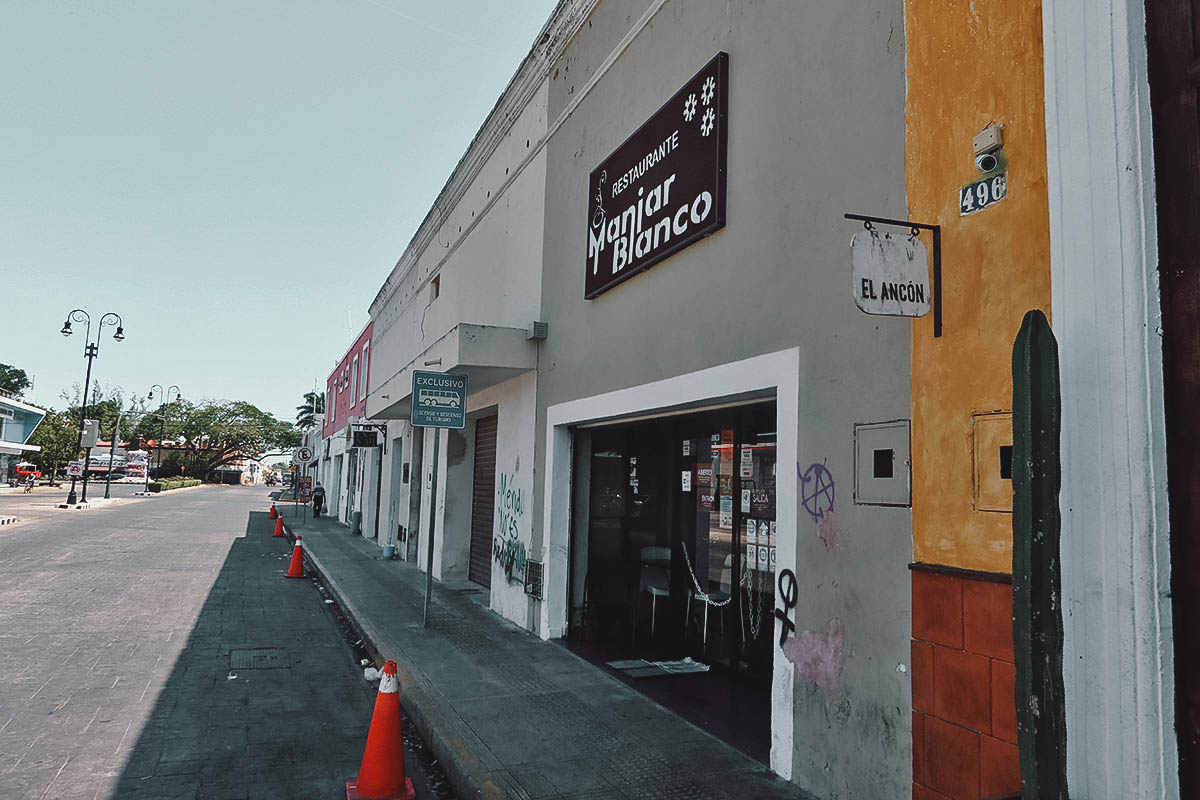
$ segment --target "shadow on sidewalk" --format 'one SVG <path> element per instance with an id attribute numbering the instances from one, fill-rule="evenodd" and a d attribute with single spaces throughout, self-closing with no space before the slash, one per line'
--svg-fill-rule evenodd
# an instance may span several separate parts
<path id="1" fill-rule="evenodd" d="M 115 790 L 115 797 L 180 798 L 343 798 L 345 781 L 357 773 L 375 696 L 375 687 L 358 677 L 349 648 L 310 581 L 284 579 L 292 544 L 285 538 L 271 538 L 272 523 L 263 512 L 250 513 L 245 538 L 235 539 L 187 640 L 126 763 Z"/>

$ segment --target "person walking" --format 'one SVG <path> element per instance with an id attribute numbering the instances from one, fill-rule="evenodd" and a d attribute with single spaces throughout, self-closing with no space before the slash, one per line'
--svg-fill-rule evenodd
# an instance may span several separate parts
<path id="1" fill-rule="evenodd" d="M 319 518 L 325 501 L 325 490 L 319 482 L 315 487 L 312 494 L 313 514 L 313 518 Z"/>

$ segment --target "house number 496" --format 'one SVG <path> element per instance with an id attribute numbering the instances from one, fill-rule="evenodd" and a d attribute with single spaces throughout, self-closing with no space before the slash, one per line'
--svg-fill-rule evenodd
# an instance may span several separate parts
<path id="1" fill-rule="evenodd" d="M 1007 194 L 1006 174 L 1001 174 L 985 178 L 960 188 L 959 201 L 961 215 L 967 215 L 984 209 L 1004 198 Z"/>

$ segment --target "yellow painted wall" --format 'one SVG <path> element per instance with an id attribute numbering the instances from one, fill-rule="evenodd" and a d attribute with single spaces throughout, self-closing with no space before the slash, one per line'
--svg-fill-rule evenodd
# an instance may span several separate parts
<path id="1" fill-rule="evenodd" d="M 1011 408 L 1011 347 L 1025 311 L 1039 307 L 1049 314 L 1050 285 L 1041 27 L 1041 3 L 1036 0 L 906 0 L 906 21 L 908 81 L 906 167 L 910 219 L 943 225 L 943 337 L 933 339 L 932 313 L 913 324 L 913 498 L 914 560 L 994 572 L 1011 572 L 1011 514 L 973 511 L 971 414 Z M 972 138 L 991 123 L 1003 124 L 1009 195 L 991 208 L 963 218 L 958 211 L 958 188 L 980 177 L 973 163 Z"/>

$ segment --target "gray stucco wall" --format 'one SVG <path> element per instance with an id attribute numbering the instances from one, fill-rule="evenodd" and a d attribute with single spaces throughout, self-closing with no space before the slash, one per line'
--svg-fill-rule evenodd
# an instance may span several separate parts
<path id="1" fill-rule="evenodd" d="M 844 631 L 840 687 L 831 691 L 799 675 L 795 683 L 793 781 L 822 797 L 900 797 L 911 792 L 911 706 L 908 680 L 911 534 L 910 509 L 858 506 L 853 503 L 853 424 L 909 417 L 910 322 L 864 315 L 856 309 L 850 291 L 848 239 L 858 228 L 841 217 L 847 211 L 905 216 L 903 1 L 897 0 L 826 3 L 670 0 L 628 46 L 554 135 L 548 147 L 543 308 L 551 332 L 540 353 L 536 455 L 539 473 L 544 467 L 546 409 L 556 404 L 783 349 L 800 348 L 798 471 L 823 461 L 837 481 L 837 511 L 820 524 L 801 510 L 796 536 L 795 570 L 801 584 L 796 627 L 820 637 L 839 628 Z M 591 301 L 584 300 L 588 174 L 721 49 L 729 53 L 727 227 Z M 554 123 L 647 8 L 647 0 L 602 0 L 551 72 L 549 120 Z M 541 546 L 543 497 L 535 496 L 534 552 Z M 772 709 L 785 720 L 789 709 Z"/>

